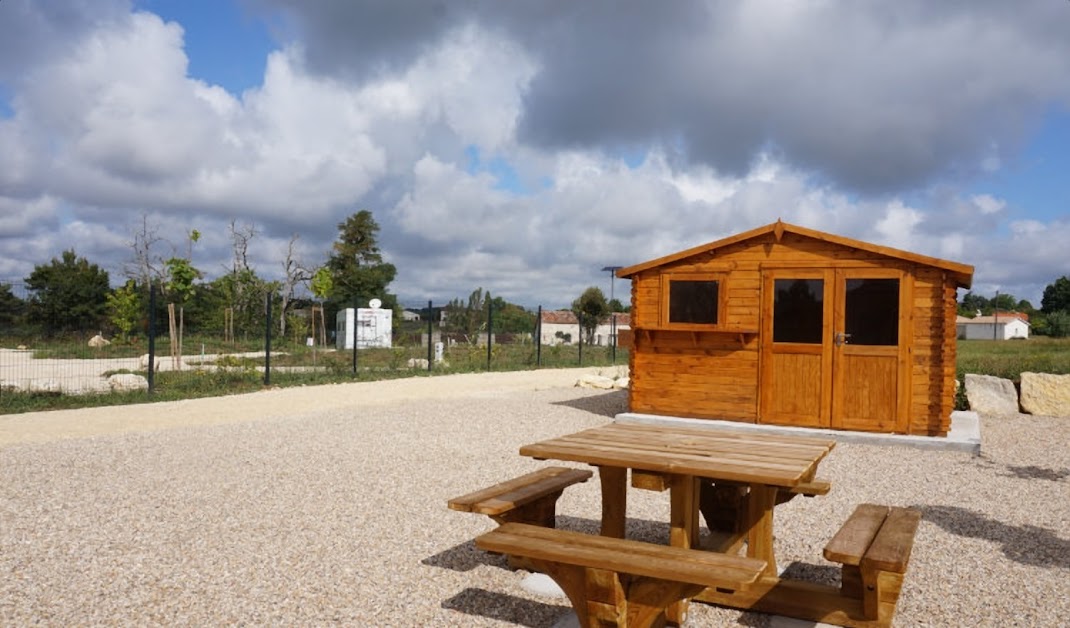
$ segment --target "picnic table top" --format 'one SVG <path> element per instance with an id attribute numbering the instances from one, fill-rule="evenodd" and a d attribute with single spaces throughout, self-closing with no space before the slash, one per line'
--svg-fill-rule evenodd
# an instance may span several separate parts
<path id="1" fill-rule="evenodd" d="M 791 487 L 812 478 L 818 464 L 835 445 L 835 441 L 813 438 L 694 428 L 624 424 L 614 423 L 520 447 L 520 454 L 538 459 L 551 459 L 586 463 L 599 466 L 624 467 L 659 473 L 690 475 L 724 481 Z"/>

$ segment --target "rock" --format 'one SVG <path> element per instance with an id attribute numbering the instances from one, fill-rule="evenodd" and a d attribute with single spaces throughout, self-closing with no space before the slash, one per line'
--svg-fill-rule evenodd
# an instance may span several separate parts
<path id="1" fill-rule="evenodd" d="M 622 376 L 617 378 L 614 382 L 614 389 L 627 389 L 630 384 L 630 378 L 626 376 Z"/>
<path id="2" fill-rule="evenodd" d="M 100 333 L 99 333 L 88 341 L 88 346 L 95 348 L 100 348 L 111 344 L 109 340 L 104 339 Z"/>
<path id="3" fill-rule="evenodd" d="M 597 389 L 612 390 L 614 386 L 615 379 L 609 377 L 598 375 L 588 374 L 580 377 L 575 386 L 577 387 Z"/>
<path id="4" fill-rule="evenodd" d="M 127 392 L 144 390 L 148 390 L 148 382 L 146 378 L 142 376 L 134 374 L 117 374 L 109 376 L 107 380 L 112 392 Z"/>
<path id="5" fill-rule="evenodd" d="M 1024 411 L 1034 415 L 1070 417 L 1070 375 L 1063 375 L 1023 372 L 1021 376 L 1021 406 Z"/>
<path id="6" fill-rule="evenodd" d="M 143 354 L 139 359 L 139 368 L 144 370 L 148 370 L 149 358 L 149 354 Z M 155 366 L 154 371 L 159 373 L 162 358 L 156 355 L 155 360 Z"/>
<path id="7" fill-rule="evenodd" d="M 415 369 L 417 368 L 427 370 L 429 362 L 425 359 L 415 358 L 410 358 L 407 362 L 407 367 L 411 369 Z"/>
<path id="8" fill-rule="evenodd" d="M 971 410 L 984 414 L 1000 415 L 1015 414 L 1019 413 L 1018 396 L 1013 384 L 1010 380 L 986 375 L 966 374 L 965 379 L 966 394 Z"/>
<path id="9" fill-rule="evenodd" d="M 15 348 L 20 351 L 24 351 L 28 350 L 28 347 L 25 345 L 20 344 Z"/>

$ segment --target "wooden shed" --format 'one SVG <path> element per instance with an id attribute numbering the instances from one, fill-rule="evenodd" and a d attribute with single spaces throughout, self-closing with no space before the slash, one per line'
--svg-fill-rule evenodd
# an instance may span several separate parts
<path id="1" fill-rule="evenodd" d="M 956 288 L 971 286 L 973 267 L 779 222 L 617 271 L 617 277 L 632 279 L 632 325 L 629 399 L 631 412 L 769 424 L 922 435 L 947 435 L 954 399 L 956 364 Z"/>

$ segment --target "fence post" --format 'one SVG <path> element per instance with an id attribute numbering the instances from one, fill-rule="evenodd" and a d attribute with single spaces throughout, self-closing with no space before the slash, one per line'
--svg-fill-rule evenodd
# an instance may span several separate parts
<path id="1" fill-rule="evenodd" d="M 610 316 L 611 318 L 611 360 L 614 365 L 616 360 L 617 336 L 617 318 L 615 312 L 611 312 Z"/>
<path id="2" fill-rule="evenodd" d="M 358 372 L 358 321 L 358 301 L 354 300 L 354 313 L 353 324 L 351 329 L 353 338 L 352 359 L 352 371 L 355 376 Z M 344 349 L 345 336 L 342 341 Z"/>
<path id="3" fill-rule="evenodd" d="M 493 317 L 492 315 L 493 305 L 489 291 L 487 294 L 487 306 L 488 310 L 487 315 L 487 370 L 491 371 L 492 347 L 493 325 Z"/>
<path id="4" fill-rule="evenodd" d="M 537 310 L 536 333 L 536 365 L 541 368 L 541 338 L 542 316 L 542 308 L 540 304 Z"/>
<path id="5" fill-rule="evenodd" d="M 150 396 L 154 391 L 155 369 L 155 348 L 156 326 L 155 322 L 156 300 L 156 283 L 149 281 L 148 328 L 148 373 L 147 377 L 148 387 L 147 391 Z"/>
<path id="6" fill-rule="evenodd" d="M 269 290 L 265 295 L 265 365 L 264 386 L 270 386 L 270 369 L 271 339 L 272 296 Z"/>
<path id="7" fill-rule="evenodd" d="M 579 339 L 578 346 L 578 365 L 582 367 L 583 361 L 583 339 L 584 331 L 581 318 L 577 312 L 576 316 L 578 323 L 578 335 Z"/>
<path id="8" fill-rule="evenodd" d="M 427 351 L 428 373 L 432 372 L 433 356 L 433 345 L 432 341 L 433 323 L 432 309 L 433 305 L 431 300 L 429 300 L 427 310 L 428 325 L 427 336 Z"/>

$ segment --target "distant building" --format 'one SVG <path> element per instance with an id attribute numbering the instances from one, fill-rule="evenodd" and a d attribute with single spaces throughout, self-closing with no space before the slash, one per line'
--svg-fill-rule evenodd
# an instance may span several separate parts
<path id="1" fill-rule="evenodd" d="M 421 315 L 418 313 L 407 309 L 402 311 L 402 320 L 408 322 L 421 320 Z"/>
<path id="2" fill-rule="evenodd" d="M 576 316 L 571 310 L 547 310 L 542 312 L 540 343 L 544 345 L 575 344 L 579 342 L 580 327 Z M 600 346 L 611 346 L 613 339 L 614 328 L 612 324 L 614 317 L 616 321 L 615 330 L 630 330 L 630 315 L 626 313 L 615 313 L 595 329 L 593 344 Z"/>
<path id="3" fill-rule="evenodd" d="M 972 319 L 958 315 L 956 321 L 957 335 L 958 339 L 975 340 L 993 340 L 1024 339 L 1029 337 L 1030 327 L 1027 314 L 1015 312 L 999 312 L 995 315 L 987 316 L 978 316 Z"/>

